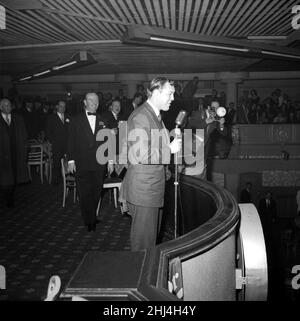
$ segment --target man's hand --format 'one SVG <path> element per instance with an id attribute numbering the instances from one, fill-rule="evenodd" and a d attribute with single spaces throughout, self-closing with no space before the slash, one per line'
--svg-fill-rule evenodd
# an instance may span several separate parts
<path id="1" fill-rule="evenodd" d="M 205 119 L 206 124 L 209 124 L 215 121 L 215 119 L 211 117 L 209 117 Z"/>
<path id="2" fill-rule="evenodd" d="M 220 125 L 223 125 L 225 123 L 225 119 L 224 118 L 220 118 L 219 123 L 220 121 Z"/>
<path id="3" fill-rule="evenodd" d="M 182 146 L 182 141 L 181 137 L 175 137 L 173 141 L 172 142 L 169 146 L 172 154 L 175 153 L 179 152 L 181 150 Z"/>
<path id="4" fill-rule="evenodd" d="M 113 173 L 112 172 L 114 171 L 114 164 L 111 162 L 109 162 L 108 165 L 108 171 L 109 175 Z"/>
<path id="5" fill-rule="evenodd" d="M 168 166 L 166 166 L 165 173 L 165 177 L 167 181 L 171 178 L 172 175 L 170 169 L 169 170 Z"/>
<path id="6" fill-rule="evenodd" d="M 74 163 L 74 161 L 70 161 L 69 163 L 68 161 L 68 172 L 72 173 L 73 175 L 76 171 L 75 161 Z"/>

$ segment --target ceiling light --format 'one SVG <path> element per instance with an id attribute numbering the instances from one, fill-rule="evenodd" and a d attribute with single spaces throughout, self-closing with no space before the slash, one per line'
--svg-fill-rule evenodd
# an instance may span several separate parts
<path id="1" fill-rule="evenodd" d="M 203 43 L 190 42 L 178 40 L 169 39 L 158 37 L 152 37 L 151 35 L 150 40 L 171 43 L 186 45 L 189 45 L 199 47 L 212 48 L 217 49 L 228 50 L 244 52 L 249 52 L 249 49 L 244 48 L 230 47 L 218 45 L 211 45 Z"/>
<path id="2" fill-rule="evenodd" d="M 68 67 L 77 63 L 77 61 L 72 61 L 67 63 L 66 63 L 62 65 L 56 66 L 55 66 L 51 69 L 56 70 L 57 70 Z"/>
<path id="3" fill-rule="evenodd" d="M 38 73 L 34 74 L 33 77 L 37 77 L 51 72 L 51 71 L 49 68 L 48 70 Z"/>
<path id="4" fill-rule="evenodd" d="M 284 36 L 273 36 L 269 35 L 271 36 L 261 35 L 263 36 L 248 36 L 247 39 L 252 40 L 284 40 L 288 37 Z"/>
<path id="5" fill-rule="evenodd" d="M 25 77 L 18 80 L 20 81 L 23 81 L 28 80 L 32 78 L 32 76 L 27 76 L 29 77 Z"/>
<path id="6" fill-rule="evenodd" d="M 264 50 L 260 52 L 263 54 L 265 54 L 274 56 L 278 56 L 287 58 L 291 58 L 300 59 L 300 56 L 293 55 L 289 54 L 279 53 L 277 52 L 267 51 Z"/>

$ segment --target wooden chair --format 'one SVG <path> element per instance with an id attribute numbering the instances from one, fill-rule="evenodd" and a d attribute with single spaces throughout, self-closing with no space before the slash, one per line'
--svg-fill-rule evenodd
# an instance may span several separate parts
<path id="1" fill-rule="evenodd" d="M 120 191 L 122 183 L 122 179 L 117 177 L 116 178 L 106 177 L 103 184 L 103 190 L 106 189 L 113 189 L 114 199 L 114 203 L 116 209 L 118 207 L 117 196 L 117 192 L 120 193 Z M 97 216 L 99 215 L 99 211 L 101 203 L 101 198 L 100 198 L 97 209 Z"/>
<path id="2" fill-rule="evenodd" d="M 68 163 L 66 158 L 62 158 L 61 161 L 61 171 L 63 179 L 63 196 L 62 207 L 65 207 L 65 204 L 66 198 L 68 195 L 70 189 L 73 189 L 73 200 L 74 204 L 76 202 L 77 192 L 77 188 L 76 183 L 75 176 L 70 173 L 68 173 Z"/>
<path id="3" fill-rule="evenodd" d="M 29 176 L 30 180 L 32 180 L 31 171 L 31 166 L 38 166 L 38 167 L 40 174 L 41 181 L 43 184 L 44 178 L 44 174 L 47 175 L 48 173 L 48 164 L 44 156 L 44 152 L 43 145 L 41 144 L 30 144 L 32 145 L 28 145 L 27 164 Z"/>

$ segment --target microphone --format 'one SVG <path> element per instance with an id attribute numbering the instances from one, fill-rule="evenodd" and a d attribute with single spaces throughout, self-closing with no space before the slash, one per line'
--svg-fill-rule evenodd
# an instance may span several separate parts
<path id="1" fill-rule="evenodd" d="M 178 114 L 178 115 L 175 121 L 176 127 L 177 128 L 181 126 L 182 126 L 183 123 L 185 119 L 186 115 L 187 114 L 185 110 L 181 110 Z"/>
<path id="2" fill-rule="evenodd" d="M 218 117 L 223 118 L 226 114 L 226 109 L 223 107 L 218 107 L 216 111 L 216 113 Z M 220 122 L 220 130 L 223 131 L 224 129 L 224 124 L 221 124 Z"/>

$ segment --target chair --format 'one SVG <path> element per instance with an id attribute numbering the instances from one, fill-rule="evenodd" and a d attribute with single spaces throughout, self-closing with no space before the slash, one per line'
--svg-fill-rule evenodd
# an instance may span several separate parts
<path id="1" fill-rule="evenodd" d="M 38 166 L 40 173 L 41 182 L 43 183 L 44 171 L 46 176 L 48 173 L 48 164 L 44 156 L 44 152 L 43 145 L 41 144 L 30 144 L 32 145 L 28 145 L 27 164 L 29 176 L 30 180 L 32 180 L 31 171 L 31 166 Z"/>
<path id="2" fill-rule="evenodd" d="M 53 164 L 52 149 L 52 144 L 48 142 L 47 142 L 43 144 L 44 148 L 44 158 L 46 162 L 46 175 L 48 179 L 48 183 L 51 184 L 52 180 L 52 168 Z"/>
<path id="3" fill-rule="evenodd" d="M 114 177 L 112 178 L 110 177 L 106 177 L 103 184 L 103 189 L 113 189 L 114 197 L 114 204 L 116 209 L 118 207 L 117 202 L 117 190 L 120 194 L 120 191 L 122 183 L 122 179 L 118 177 Z M 99 215 L 99 211 L 101 202 L 101 198 L 100 198 L 97 209 L 97 216 Z"/>
<path id="4" fill-rule="evenodd" d="M 73 200 L 74 204 L 76 202 L 77 190 L 75 176 L 70 173 L 68 173 L 68 167 L 67 160 L 66 158 L 62 158 L 61 161 L 61 171 L 63 179 L 63 198 L 62 207 L 65 207 L 65 202 L 69 192 L 69 189 L 73 189 Z"/>

